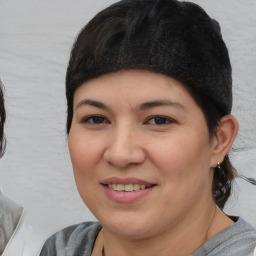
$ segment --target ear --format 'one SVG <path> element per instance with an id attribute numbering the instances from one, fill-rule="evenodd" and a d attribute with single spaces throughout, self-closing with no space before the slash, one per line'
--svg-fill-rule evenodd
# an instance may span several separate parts
<path id="1" fill-rule="evenodd" d="M 237 119 L 232 115 L 226 115 L 221 118 L 221 119 L 215 135 L 214 135 L 212 143 L 212 156 L 211 167 L 216 167 L 218 162 L 222 163 L 222 162 L 230 149 L 236 137 L 238 130 L 239 127 Z"/>

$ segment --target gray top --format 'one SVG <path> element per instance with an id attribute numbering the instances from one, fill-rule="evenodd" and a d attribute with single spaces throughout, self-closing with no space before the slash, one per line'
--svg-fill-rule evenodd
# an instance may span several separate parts
<path id="1" fill-rule="evenodd" d="M 236 222 L 232 225 L 219 233 L 209 240 L 195 252 L 190 256 L 254 256 L 254 250 L 256 246 L 256 229 L 247 223 L 241 218 L 236 218 Z M 89 256 L 91 255 L 95 240 L 101 228 L 101 224 L 97 222 L 87 222 L 71 226 L 70 226 L 56 233 L 47 240 L 41 252 L 40 256 Z"/>

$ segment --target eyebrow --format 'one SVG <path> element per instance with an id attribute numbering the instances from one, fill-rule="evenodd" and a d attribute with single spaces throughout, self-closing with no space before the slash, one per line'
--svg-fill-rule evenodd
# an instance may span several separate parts
<path id="1" fill-rule="evenodd" d="M 138 107 L 136 107 L 136 111 L 146 110 L 152 108 L 162 106 L 170 106 L 182 109 L 183 110 L 185 110 L 185 107 L 181 104 L 180 103 L 169 100 L 154 100 L 152 101 L 146 102 L 138 105 Z M 103 103 L 98 101 L 87 99 L 83 99 L 85 100 L 81 100 L 76 106 L 75 109 L 85 105 L 93 106 L 104 110 L 109 110 L 109 108 Z"/>
<path id="2" fill-rule="evenodd" d="M 139 105 L 138 110 L 145 110 L 156 107 L 163 106 L 171 106 L 177 108 L 181 108 L 179 109 L 185 110 L 185 107 L 181 104 L 179 102 L 175 102 L 170 100 L 154 100 L 156 101 L 151 101 L 143 103 Z"/>
<path id="3" fill-rule="evenodd" d="M 85 100 L 81 100 L 76 106 L 75 109 L 76 109 L 82 106 L 87 105 L 96 107 L 101 109 L 108 110 L 108 107 L 104 104 L 100 102 L 94 100 L 84 99 Z"/>

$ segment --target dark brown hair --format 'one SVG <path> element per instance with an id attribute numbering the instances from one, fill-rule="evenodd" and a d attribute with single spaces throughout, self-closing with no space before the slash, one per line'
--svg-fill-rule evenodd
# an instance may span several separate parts
<path id="1" fill-rule="evenodd" d="M 2 157 L 4 153 L 5 149 L 5 145 L 4 128 L 4 124 L 6 119 L 6 115 L 4 103 L 3 86 L 1 80 L 0 81 L 0 157 Z"/>

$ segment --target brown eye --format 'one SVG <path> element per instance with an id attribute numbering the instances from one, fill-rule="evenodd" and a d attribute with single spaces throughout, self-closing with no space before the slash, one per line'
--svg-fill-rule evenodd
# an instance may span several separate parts
<path id="1" fill-rule="evenodd" d="M 161 116 L 153 116 L 155 117 L 151 117 L 148 121 L 147 123 L 153 125 L 165 125 L 169 124 L 174 123 L 174 120 L 171 119 L 167 117 Z"/>
<path id="2" fill-rule="evenodd" d="M 103 124 L 107 122 L 105 118 L 101 116 L 97 115 L 93 115 L 95 116 L 90 116 L 84 119 L 83 122 L 84 123 L 88 123 L 93 125 L 94 124 L 98 125 L 99 124 Z"/>

